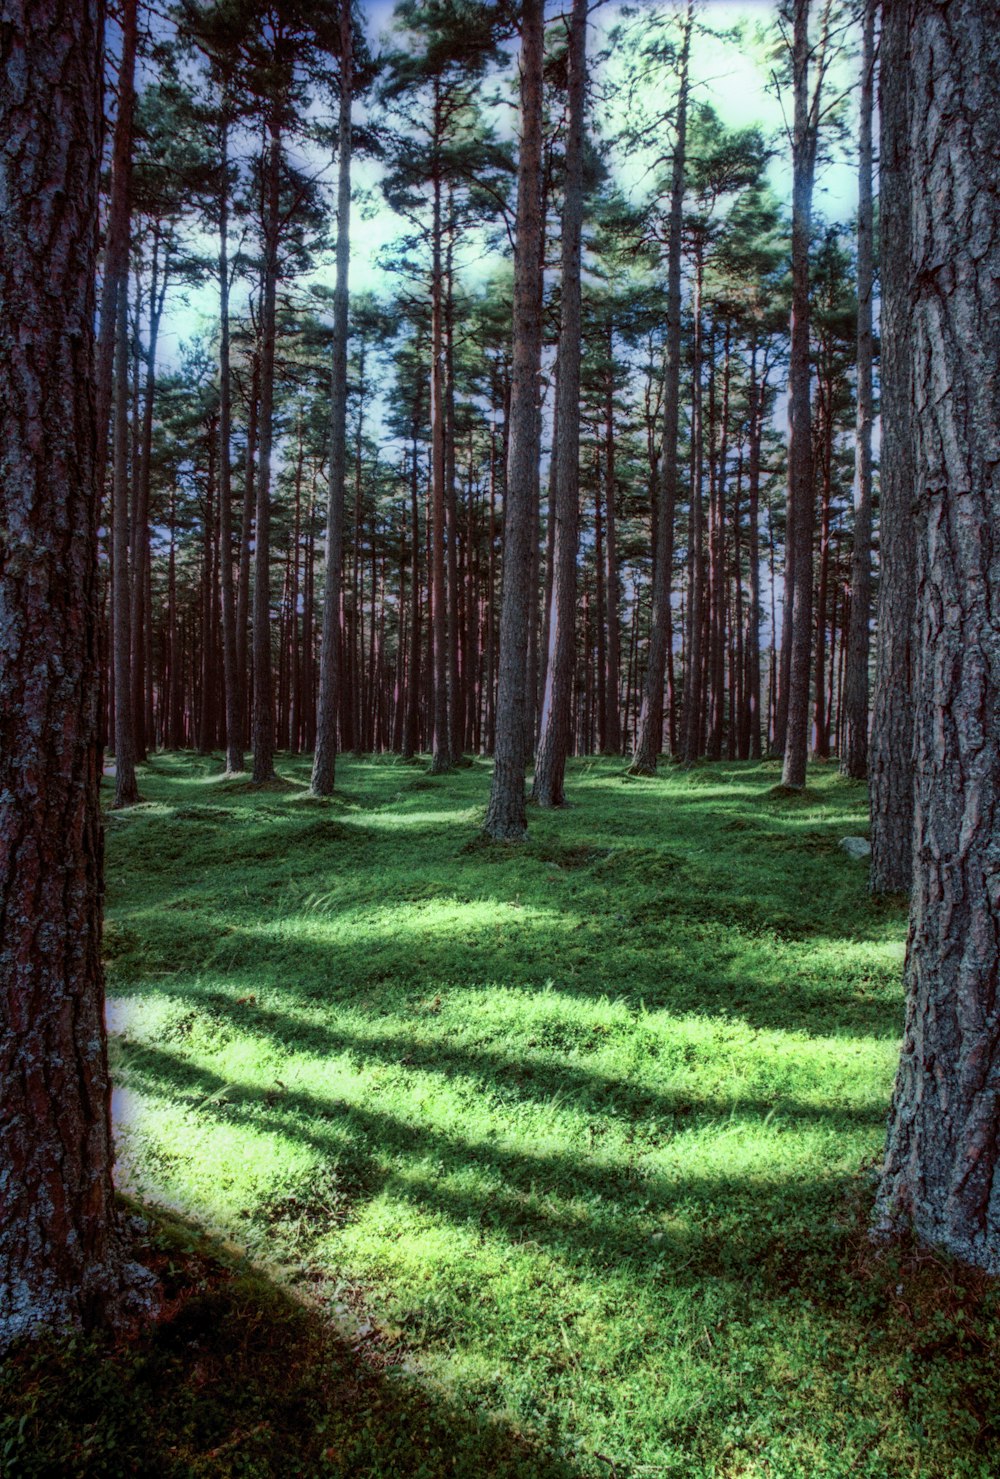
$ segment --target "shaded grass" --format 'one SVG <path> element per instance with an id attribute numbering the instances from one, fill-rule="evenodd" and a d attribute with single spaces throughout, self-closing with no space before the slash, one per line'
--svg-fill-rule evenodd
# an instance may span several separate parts
<path id="1" fill-rule="evenodd" d="M 392 760 L 341 760 L 338 797 L 320 804 L 306 796 L 307 760 L 278 762 L 286 789 L 261 793 L 218 779 L 217 762 L 162 755 L 143 774 L 144 805 L 110 817 L 108 953 L 123 1168 L 128 1186 L 145 1199 L 177 1207 L 250 1250 L 335 1322 L 361 1320 L 366 1346 L 400 1381 L 347 1407 L 331 1472 L 371 1475 L 489 1473 L 508 1454 L 501 1472 L 698 1476 L 989 1475 L 998 1408 L 993 1298 L 940 1266 L 872 1260 L 863 1236 L 868 1164 L 878 1151 L 900 1033 L 903 906 L 869 899 L 865 868 L 839 852 L 839 837 L 866 831 L 864 791 L 817 766 L 803 796 L 775 796 L 773 765 L 714 765 L 637 780 L 608 760 L 571 766 L 572 809 L 533 815 L 525 848 L 496 848 L 477 837 L 489 782 L 482 762 L 439 779 Z M 343 1366 L 296 1439 L 284 1439 L 282 1469 L 192 1458 L 188 1473 L 318 1472 L 305 1430 L 351 1372 Z M 412 1433 L 411 1404 L 431 1404 L 436 1446 L 426 1455 Z M 343 1434 L 367 1431 L 369 1402 L 377 1437 L 356 1455 Z M 455 1425 L 455 1456 L 440 1434 Z"/>

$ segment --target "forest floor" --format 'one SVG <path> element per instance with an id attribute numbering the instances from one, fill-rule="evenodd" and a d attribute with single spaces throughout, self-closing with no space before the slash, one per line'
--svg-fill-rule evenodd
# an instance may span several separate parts
<path id="1" fill-rule="evenodd" d="M 1000 1304 L 992 1289 L 924 1253 L 875 1254 L 864 1231 L 902 1024 L 903 900 L 875 901 L 838 839 L 866 832 L 865 791 L 816 766 L 804 798 L 773 796 L 774 764 L 714 764 L 633 781 L 616 761 L 575 762 L 565 812 L 530 814 L 531 841 L 509 849 L 479 839 L 490 774 L 481 761 L 439 779 L 395 759 L 341 759 L 335 801 L 309 799 L 307 760 L 278 757 L 282 784 L 258 791 L 218 776 L 218 759 L 160 755 L 141 770 L 142 805 L 108 817 L 106 942 L 122 1181 L 132 1196 L 186 1217 L 155 1214 L 149 1252 L 169 1294 L 165 1320 L 128 1352 L 78 1344 L 69 1373 L 58 1349 L 26 1355 L 0 1392 L 0 1473 L 21 1474 L 496 1476 L 627 1479 L 784 1479 L 989 1476 L 1000 1473 Z"/>

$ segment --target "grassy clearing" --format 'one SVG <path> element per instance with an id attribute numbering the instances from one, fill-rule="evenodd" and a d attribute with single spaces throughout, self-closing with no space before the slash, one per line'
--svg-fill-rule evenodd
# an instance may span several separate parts
<path id="1" fill-rule="evenodd" d="M 143 806 L 109 817 L 107 946 L 122 1161 L 131 1193 L 176 1208 L 265 1262 L 286 1293 L 249 1268 L 214 1288 L 215 1418 L 173 1445 L 166 1398 L 146 1446 L 168 1474 L 669 1476 L 673 1479 L 994 1475 L 999 1413 L 994 1295 L 929 1259 L 873 1259 L 863 1236 L 868 1164 L 879 1150 L 900 1031 L 903 906 L 869 899 L 864 868 L 839 852 L 838 838 L 865 830 L 864 791 L 816 769 L 804 799 L 773 795 L 774 765 L 718 765 L 631 781 L 614 762 L 577 762 L 570 774 L 571 809 L 533 816 L 525 849 L 494 847 L 476 838 L 489 781 L 483 764 L 438 779 L 393 760 L 342 760 L 337 800 L 311 801 L 305 760 L 280 764 L 286 789 L 257 792 L 217 777 L 217 761 L 160 756 L 142 774 Z M 294 1334 L 296 1407 L 268 1359 L 231 1369 L 225 1353 L 244 1325 L 259 1282 L 258 1342 L 283 1352 Z M 156 1333 L 141 1356 L 183 1413 L 200 1410 L 189 1368 L 171 1367 Z M 264 1337 L 289 1289 L 307 1294 L 309 1308 Z M 228 1383 L 258 1415 L 226 1410 Z M 104 1370 L 93 1352 L 79 1370 Z"/>

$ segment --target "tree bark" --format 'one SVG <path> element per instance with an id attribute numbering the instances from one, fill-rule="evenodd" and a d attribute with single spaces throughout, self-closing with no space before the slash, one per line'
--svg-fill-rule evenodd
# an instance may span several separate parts
<path id="1" fill-rule="evenodd" d="M 538 455 L 536 401 L 541 349 L 540 241 L 543 225 L 541 188 L 544 0 L 523 0 L 521 26 L 520 91 L 521 136 L 519 149 L 513 317 L 513 361 L 505 508 L 495 753 L 491 792 L 484 828 L 487 835 L 498 841 L 518 841 L 526 835 L 525 780 L 525 674 L 528 636 L 529 575 L 531 563 L 533 484 L 534 466 Z"/>
<path id="2" fill-rule="evenodd" d="M 844 656 L 843 725 L 844 736 L 840 767 L 842 775 L 860 780 L 867 776 L 868 760 L 870 615 L 871 608 L 873 362 L 872 287 L 873 283 L 872 116 L 873 111 L 875 0 L 867 0 L 863 20 L 859 135 L 859 194 L 857 240 L 857 412 L 855 450 L 854 514 L 849 619 Z"/>
<path id="3" fill-rule="evenodd" d="M 346 474 L 347 366 L 349 289 L 353 68 L 351 5 L 342 3 L 340 15 L 340 75 L 337 239 L 333 345 L 331 375 L 330 457 L 326 531 L 326 570 L 321 645 L 316 747 L 310 788 L 316 796 L 331 795 L 335 782 L 340 685 L 342 556 Z"/>
<path id="4" fill-rule="evenodd" d="M 883 432 L 880 454 L 880 567 L 876 625 L 876 652 L 869 762 L 872 850 L 871 889 L 878 894 L 910 888 L 913 815 L 913 700 L 915 583 L 913 429 L 910 424 L 911 328 L 909 232 L 911 228 L 907 165 L 909 96 L 906 89 L 907 35 L 896 14 L 906 8 L 903 0 L 884 11 L 880 66 L 880 111 L 882 134 L 880 153 L 880 230 L 884 260 L 881 278 L 881 393 Z"/>
<path id="5" fill-rule="evenodd" d="M 270 619 L 270 490 L 274 411 L 274 388 L 281 152 L 281 132 L 277 115 L 270 120 L 266 167 L 266 198 L 264 208 L 265 265 L 261 314 L 261 369 L 259 423 L 259 456 L 257 474 L 254 567 L 253 632 L 254 695 L 253 714 L 253 783 L 261 784 L 274 779 L 274 725 Z"/>
<path id="6" fill-rule="evenodd" d="M 678 444 L 681 344 L 681 270 L 686 151 L 688 72 L 694 1 L 689 0 L 680 60 L 676 135 L 672 165 L 670 221 L 668 248 L 667 339 L 663 410 L 663 429 L 653 582 L 653 604 L 645 681 L 631 770 L 638 774 L 654 774 L 662 742 L 664 681 L 668 643 L 672 638 L 671 610 L 674 522 L 678 484 L 677 451 Z"/>
<path id="7" fill-rule="evenodd" d="M 139 1271 L 128 1264 L 114 1206 L 110 1104 L 101 959 L 102 869 L 100 785 L 97 537 L 101 492 L 96 476 L 98 443 L 94 343 L 102 77 L 102 7 L 97 0 L 6 0 L 0 32 L 0 489 L 0 603 L 6 615 L 0 663 L 0 1067 L 4 1091 L 0 1130 L 0 1348 L 40 1327 L 131 1325 L 144 1309 Z"/>
<path id="8" fill-rule="evenodd" d="M 811 120 L 808 91 L 810 56 L 809 25 L 810 0 L 794 0 L 793 51 L 794 124 L 793 134 L 792 301 L 789 382 L 789 501 L 792 525 L 787 538 L 793 573 L 790 650 L 788 655 L 787 726 L 784 737 L 783 785 L 800 791 L 805 785 L 809 730 L 810 661 L 813 619 L 813 538 L 815 517 L 811 433 L 809 302 L 809 247 L 817 130 Z"/>
<path id="9" fill-rule="evenodd" d="M 229 208 L 228 147 L 228 93 L 224 90 L 221 101 L 222 117 L 220 132 L 219 243 L 218 272 L 220 328 L 219 368 L 220 374 L 219 431 L 219 521 L 225 709 L 226 773 L 235 774 L 244 770 L 242 673 L 238 664 L 236 595 L 234 586 L 232 536 L 231 405 L 232 392 L 230 360 L 228 229 Z"/>
<path id="10" fill-rule="evenodd" d="M 906 967 L 907 1019 L 875 1215 L 883 1233 L 908 1227 L 921 1239 L 993 1274 L 1000 1274 L 1000 1015 L 996 1004 L 1000 925 L 1000 555 L 995 533 L 1000 521 L 1000 202 L 996 187 L 996 161 L 1000 154 L 1000 32 L 994 0 L 967 0 L 960 6 L 901 0 L 885 12 L 884 121 L 892 161 L 905 161 L 909 231 L 884 238 L 894 283 L 905 276 L 909 313 L 890 315 L 888 332 L 908 335 L 910 374 L 886 402 L 887 431 L 911 437 L 916 517 L 913 888 Z M 900 429 L 893 417 L 907 387 L 913 417 Z M 891 95 L 898 86 L 907 93 L 905 112 Z"/>
<path id="11" fill-rule="evenodd" d="M 576 651 L 576 571 L 579 537 L 579 468 L 581 330 L 581 246 L 583 211 L 583 166 L 586 59 L 587 0 L 574 0 L 569 29 L 568 113 L 561 253 L 561 311 L 559 345 L 559 371 L 555 416 L 556 466 L 555 509 L 555 536 L 548 659 L 532 796 L 542 808 L 564 805 L 564 774 L 570 746 Z"/>

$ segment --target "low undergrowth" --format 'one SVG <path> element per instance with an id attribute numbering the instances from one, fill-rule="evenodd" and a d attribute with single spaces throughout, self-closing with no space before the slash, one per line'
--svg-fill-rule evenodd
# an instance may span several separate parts
<path id="1" fill-rule="evenodd" d="M 720 764 L 638 780 L 613 761 L 576 761 L 569 774 L 571 809 L 531 813 L 528 845 L 502 849 L 475 841 L 489 787 L 483 762 L 438 779 L 391 760 L 341 760 L 337 798 L 321 806 L 307 798 L 308 761 L 278 758 L 285 791 L 262 793 L 218 781 L 218 761 L 159 755 L 142 773 L 143 806 L 110 816 L 108 960 L 123 1183 L 148 1206 L 172 1207 L 243 1251 L 224 1275 L 191 1275 L 194 1345 L 171 1318 L 130 1352 L 25 1355 L 0 1424 L 0 1472 L 230 1474 L 671 1476 L 699 1479 L 993 1475 L 999 1413 L 994 1292 L 926 1254 L 872 1251 L 864 1225 L 900 1034 L 903 904 L 869 899 L 865 868 L 839 851 L 840 837 L 865 831 L 864 792 L 820 766 L 795 800 L 774 795 L 776 766 Z M 32 1466 L 30 1431 L 66 1447 L 66 1413 L 91 1381 L 116 1387 L 109 1411 L 130 1411 L 162 1468 L 135 1467 L 123 1428 L 109 1419 L 91 1445 L 106 1468 Z M 217 1249 L 199 1244 L 195 1268 L 228 1268 Z"/>

